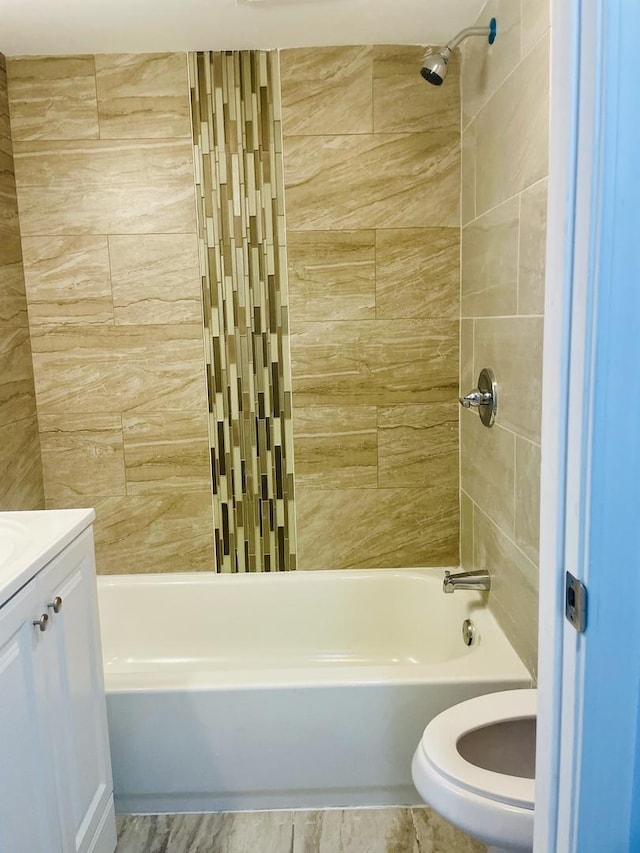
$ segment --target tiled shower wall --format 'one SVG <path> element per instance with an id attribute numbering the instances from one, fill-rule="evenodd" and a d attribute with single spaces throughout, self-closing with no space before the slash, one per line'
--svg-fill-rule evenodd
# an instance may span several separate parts
<path id="1" fill-rule="evenodd" d="M 5 58 L 0 53 L 0 472 L 0 510 L 28 510 L 44 508 L 44 500 L 27 309 L 23 271 L 9 114 Z"/>
<path id="2" fill-rule="evenodd" d="M 454 62 L 446 86 L 437 89 L 423 82 L 418 73 L 422 49 L 403 46 L 365 46 L 285 50 L 281 54 L 281 66 L 292 357 L 298 564 L 301 569 L 450 565 L 458 563 L 458 416 L 460 117 L 458 69 Z"/>
<path id="3" fill-rule="evenodd" d="M 442 89 L 427 86 L 418 75 L 420 48 L 368 46 L 284 51 L 281 55 L 288 252 L 289 259 L 299 565 L 300 569 L 455 564 L 458 559 L 458 427 L 460 108 L 457 64 Z M 47 506 L 96 506 L 98 567 L 101 572 L 194 570 L 212 567 L 211 480 L 207 449 L 207 420 L 186 61 L 184 54 L 19 58 L 10 62 L 10 94 Z"/>
<path id="4" fill-rule="evenodd" d="M 100 572 L 210 570 L 213 559 L 211 492 L 200 285 L 197 248 L 187 66 L 185 54 L 25 58 L 8 61 L 10 110 L 47 507 L 95 506 L 97 563 Z"/>
<path id="5" fill-rule="evenodd" d="M 540 429 L 548 145 L 549 102 L 549 0 L 490 0 L 477 23 L 484 23 L 495 14 L 500 35 L 491 49 L 477 38 L 464 47 L 462 82 L 462 290 L 461 393 L 473 389 L 482 366 L 494 368 L 500 393 L 497 423 L 489 431 L 472 412 L 461 413 L 462 561 L 464 568 L 488 569 L 493 577 L 489 605 L 527 666 L 535 673 L 537 643 Z"/>

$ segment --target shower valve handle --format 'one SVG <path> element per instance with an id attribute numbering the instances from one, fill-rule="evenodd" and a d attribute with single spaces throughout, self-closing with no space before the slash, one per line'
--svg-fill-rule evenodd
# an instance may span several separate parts
<path id="1" fill-rule="evenodd" d="M 494 424 L 498 403 L 498 389 L 494 373 L 490 368 L 483 368 L 480 373 L 478 380 L 477 387 L 466 395 L 459 398 L 460 405 L 468 410 L 475 409 L 478 411 L 481 421 L 484 426 L 490 427 Z"/>
<path id="2" fill-rule="evenodd" d="M 483 405 L 492 405 L 493 399 L 493 394 L 489 391 L 481 391 L 477 389 L 464 396 L 459 398 L 460 404 L 465 408 L 477 407 Z"/>

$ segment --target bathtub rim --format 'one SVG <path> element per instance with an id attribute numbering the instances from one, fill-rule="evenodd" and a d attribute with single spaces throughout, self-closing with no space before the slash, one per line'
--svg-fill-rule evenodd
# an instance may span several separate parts
<path id="1" fill-rule="evenodd" d="M 345 685 L 373 686 L 386 684 L 409 685 L 469 682 L 485 683 L 501 677 L 532 682 L 531 674 L 513 648 L 496 618 L 487 605 L 487 594 L 473 591 L 458 591 L 473 610 L 480 641 L 472 651 L 440 662 L 425 664 L 382 664 L 327 666 L 246 667 L 239 669 L 196 666 L 174 667 L 169 670 L 150 669 L 118 670 L 105 663 L 105 684 L 107 693 L 125 693 L 193 691 L 260 690 L 295 688 L 308 689 Z M 247 581 L 238 579 L 248 575 L 254 584 L 264 585 L 281 583 L 314 585 L 330 579 L 335 582 L 399 577 L 403 579 L 433 582 L 440 580 L 446 567 L 349 569 L 240 574 L 204 572 L 146 573 L 98 576 L 98 600 L 102 589 L 153 586 L 199 586 L 239 586 Z M 280 577 L 280 581 L 270 581 L 271 574 Z"/>

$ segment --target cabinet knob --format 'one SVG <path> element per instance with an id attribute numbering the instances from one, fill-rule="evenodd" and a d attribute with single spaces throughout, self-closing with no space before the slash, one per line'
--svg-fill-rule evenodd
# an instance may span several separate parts
<path id="1" fill-rule="evenodd" d="M 62 608 L 62 604 L 63 602 L 62 597 L 56 595 L 52 602 L 48 603 L 48 608 L 52 609 L 55 614 L 59 613 Z"/>
<path id="2" fill-rule="evenodd" d="M 34 627 L 38 627 L 43 633 L 47 628 L 49 620 L 49 616 L 44 612 L 39 619 L 34 621 L 33 622 Z"/>

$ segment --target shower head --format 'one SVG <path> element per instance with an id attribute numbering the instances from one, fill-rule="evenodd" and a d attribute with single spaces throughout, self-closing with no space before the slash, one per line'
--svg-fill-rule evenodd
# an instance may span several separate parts
<path id="1" fill-rule="evenodd" d="M 493 44 L 497 34 L 497 24 L 496 19 L 492 18 L 488 27 L 478 27 L 465 29 L 459 33 L 444 47 L 438 51 L 428 50 L 423 59 L 423 64 L 419 74 L 430 83 L 437 86 L 441 86 L 447 74 L 449 61 L 453 50 L 465 39 L 472 36 L 487 36 L 489 44 Z"/>
<path id="2" fill-rule="evenodd" d="M 428 82 L 434 85 L 438 86 L 442 85 L 447 73 L 449 59 L 451 55 L 451 51 L 446 47 L 439 52 L 427 53 L 423 59 L 423 65 L 420 71 L 421 76 Z"/>

